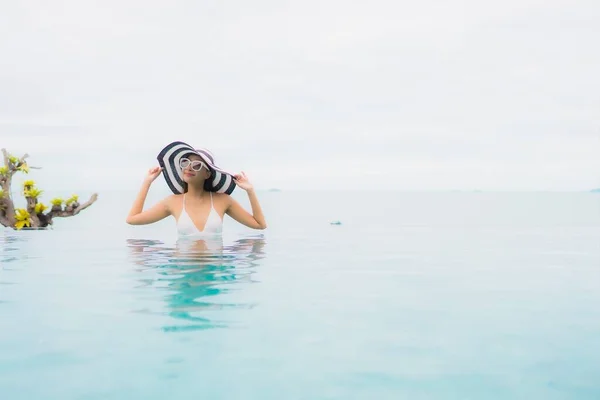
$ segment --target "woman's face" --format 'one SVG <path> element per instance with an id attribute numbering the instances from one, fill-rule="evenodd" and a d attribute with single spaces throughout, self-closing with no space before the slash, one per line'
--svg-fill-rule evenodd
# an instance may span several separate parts
<path id="1" fill-rule="evenodd" d="M 201 183 L 210 177 L 210 171 L 205 163 L 200 156 L 193 154 L 180 158 L 180 166 L 183 172 L 183 181 L 189 184 Z"/>

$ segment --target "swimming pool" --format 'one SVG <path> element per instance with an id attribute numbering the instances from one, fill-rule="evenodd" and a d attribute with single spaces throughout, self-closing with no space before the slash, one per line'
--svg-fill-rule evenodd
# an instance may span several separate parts
<path id="1" fill-rule="evenodd" d="M 598 371 L 600 357 L 600 196 L 589 194 L 388 193 L 378 205 L 370 201 L 369 193 L 328 193 L 321 195 L 281 192 L 261 195 L 270 228 L 258 234 L 227 224 L 224 239 L 213 243 L 176 243 L 172 222 L 138 229 L 124 225 L 121 220 L 106 218 L 122 194 L 106 195 L 80 219 L 63 220 L 52 231 L 0 232 L 0 399 L 157 399 L 162 398 L 259 399 L 467 399 L 585 399 L 600 398 Z"/>

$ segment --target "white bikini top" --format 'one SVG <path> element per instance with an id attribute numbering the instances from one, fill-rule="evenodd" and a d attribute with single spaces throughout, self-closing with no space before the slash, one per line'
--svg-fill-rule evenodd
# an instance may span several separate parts
<path id="1" fill-rule="evenodd" d="M 177 222 L 177 230 L 179 237 L 193 237 L 204 238 L 208 236 L 222 235 L 222 220 L 214 208 L 212 192 L 210 192 L 211 200 L 211 207 L 204 227 L 202 231 L 197 228 L 185 208 L 185 193 L 183 196 L 183 205 L 181 214 Z"/>

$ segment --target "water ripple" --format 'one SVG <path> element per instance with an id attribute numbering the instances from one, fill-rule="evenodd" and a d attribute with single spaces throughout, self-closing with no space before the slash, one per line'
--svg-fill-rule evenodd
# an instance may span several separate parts
<path id="1" fill-rule="evenodd" d="M 21 250 L 20 243 L 26 241 L 26 236 L 18 235 L 8 231 L 2 236 L 0 236 L 0 266 L 2 266 L 2 269 L 6 269 L 6 264 L 10 262 L 14 262 L 22 260 L 28 257 Z"/>
<path id="2" fill-rule="evenodd" d="M 27 240 L 27 236 L 23 235 L 18 235 L 13 232 L 7 230 L 0 238 L 0 285 L 16 285 L 14 273 L 22 270 L 19 266 L 19 262 L 28 258 L 27 254 L 24 253 L 20 245 Z M 10 303 L 5 299 L 0 299 L 0 303 L 3 304 Z M 5 292 L 0 293 L 5 296 Z M 10 276 L 9 280 L 6 279 Z"/>
<path id="3" fill-rule="evenodd" d="M 239 239 L 226 246 L 220 241 L 181 241 L 172 247 L 155 240 L 127 239 L 131 259 L 137 272 L 135 289 L 139 298 L 146 302 L 160 298 L 162 307 L 154 305 L 133 311 L 140 314 L 167 316 L 169 322 L 160 327 L 165 332 L 185 332 L 217 328 L 230 328 L 235 322 L 225 317 L 228 310 L 250 309 L 256 305 L 241 301 L 232 301 L 230 296 L 233 292 L 242 290 L 245 285 L 257 283 L 254 277 L 259 260 L 265 257 L 264 247 L 265 241 L 263 236 Z M 173 319 L 179 322 L 174 324 Z"/>

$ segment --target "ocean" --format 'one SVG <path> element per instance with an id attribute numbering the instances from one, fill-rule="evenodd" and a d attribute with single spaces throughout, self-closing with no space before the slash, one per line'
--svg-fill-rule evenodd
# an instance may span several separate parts
<path id="1" fill-rule="evenodd" d="M 99 201 L 76 217 L 57 220 L 51 231 L 0 231 L 0 394 L 1 400 L 34 399 L 424 399 L 600 399 L 600 193 L 581 193 L 264 191 L 258 193 L 269 227 L 255 232 L 226 218 L 222 242 L 212 245 L 177 242 L 174 219 L 147 226 L 130 226 L 123 222 L 137 191 L 99 193 Z M 234 195 L 246 207 L 250 207 L 242 191 Z"/>

